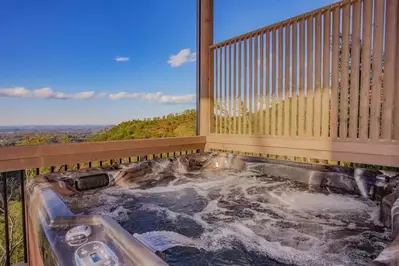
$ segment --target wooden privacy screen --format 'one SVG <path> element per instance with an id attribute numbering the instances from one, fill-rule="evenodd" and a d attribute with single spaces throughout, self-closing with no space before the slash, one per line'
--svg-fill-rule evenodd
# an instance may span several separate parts
<path id="1" fill-rule="evenodd" d="M 399 140 L 399 87 L 399 63 L 398 18 L 399 9 L 397 0 L 353 0 L 338 3 L 210 46 L 213 63 L 213 75 L 210 82 L 211 89 L 214 93 L 214 125 L 210 134 L 253 135 L 291 139 L 314 139 L 335 142 L 376 142 L 387 141 L 393 145 Z"/>
<path id="2" fill-rule="evenodd" d="M 214 64 L 213 90 L 215 94 L 215 123 L 214 134 L 235 134 L 295 137 L 299 136 L 323 138 L 361 140 L 384 140 L 399 139 L 399 110 L 394 111 L 394 103 L 399 103 L 398 85 L 394 78 L 399 74 L 396 65 L 398 54 L 397 30 L 398 0 L 359 0 L 345 2 L 327 7 L 211 46 Z"/>

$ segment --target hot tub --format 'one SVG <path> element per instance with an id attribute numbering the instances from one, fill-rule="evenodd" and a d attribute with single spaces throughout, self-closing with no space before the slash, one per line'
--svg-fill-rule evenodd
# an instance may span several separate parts
<path id="1" fill-rule="evenodd" d="M 46 258 L 62 265 L 69 265 L 73 262 L 82 265 L 110 265 L 250 265 L 395 265 L 396 254 L 397 208 L 395 204 L 399 192 L 396 188 L 397 174 L 376 171 L 270 160 L 227 154 L 203 153 L 171 158 L 62 173 L 43 175 L 32 179 L 28 185 L 30 213 L 35 213 L 37 236 L 41 241 Z M 71 245 L 66 235 L 74 233 L 81 236 Z M 94 253 L 94 245 L 104 250 L 103 255 Z M 85 256 L 79 257 L 82 250 L 86 251 Z M 109 264 L 102 264 L 106 259 L 111 259 Z M 88 226 L 91 234 L 84 231 Z"/>

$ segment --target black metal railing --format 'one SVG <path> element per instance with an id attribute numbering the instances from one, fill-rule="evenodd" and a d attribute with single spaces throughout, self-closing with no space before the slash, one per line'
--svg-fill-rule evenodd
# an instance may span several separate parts
<path id="1" fill-rule="evenodd" d="M 8 266 L 12 263 L 16 263 L 22 261 L 27 262 L 27 239 L 26 216 L 25 193 L 25 171 L 23 170 L 10 172 L 0 173 L 2 187 L 1 194 L 1 208 L 2 216 L 0 222 L 4 225 L 0 229 L 4 232 L 0 237 L 0 264 Z"/>

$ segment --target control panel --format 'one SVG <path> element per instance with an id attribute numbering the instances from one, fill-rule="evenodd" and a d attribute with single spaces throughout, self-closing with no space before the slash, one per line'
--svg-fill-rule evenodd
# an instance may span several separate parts
<path id="1" fill-rule="evenodd" d="M 81 266 L 101 265 L 102 266 L 118 266 L 118 259 L 114 252 L 102 242 L 98 241 L 93 241 L 85 244 L 79 247 L 75 252 L 75 259 L 76 265 Z"/>

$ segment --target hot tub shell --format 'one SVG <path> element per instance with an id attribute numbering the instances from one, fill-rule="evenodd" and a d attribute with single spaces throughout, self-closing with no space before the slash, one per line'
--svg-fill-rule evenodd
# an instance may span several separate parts
<path id="1" fill-rule="evenodd" d="M 84 169 L 73 172 L 47 174 L 31 178 L 27 186 L 27 190 L 29 238 L 30 260 L 33 265 L 39 265 L 38 260 L 44 265 L 71 265 L 71 259 L 76 248 L 70 246 L 63 240 L 67 230 L 76 225 L 84 224 L 89 225 L 93 228 L 94 234 L 88 241 L 101 239 L 115 251 L 122 265 L 167 265 L 164 261 L 147 246 L 124 229 L 115 221 L 109 217 L 100 215 L 74 215 L 62 200 L 62 196 L 68 196 L 85 189 L 84 179 L 95 175 L 102 176 L 98 182 L 89 181 L 86 189 L 94 189 L 105 186 L 122 186 L 151 172 L 152 161 L 143 162 L 121 165 L 116 165 L 100 168 Z M 203 153 L 182 156 L 177 158 L 167 158 L 158 160 L 175 160 L 191 169 L 230 169 L 241 170 L 252 164 L 257 163 L 257 171 L 298 181 L 307 184 L 311 187 L 318 187 L 322 186 L 344 190 L 362 195 L 381 202 L 380 213 L 380 221 L 392 230 L 392 241 L 370 265 L 399 265 L 399 241 L 397 235 L 399 231 L 399 175 L 395 173 L 337 166 L 329 166 L 268 159 L 223 153 Z M 104 174 L 108 179 L 104 180 Z"/>

